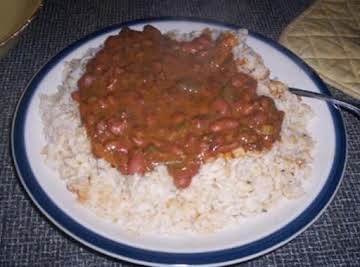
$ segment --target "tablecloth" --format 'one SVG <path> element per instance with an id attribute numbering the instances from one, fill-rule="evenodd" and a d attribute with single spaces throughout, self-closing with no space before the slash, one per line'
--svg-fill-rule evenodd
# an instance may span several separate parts
<path id="1" fill-rule="evenodd" d="M 0 266 L 133 266 L 133 264 L 114 259 L 94 251 L 69 237 L 56 227 L 37 209 L 21 186 L 11 159 L 9 141 L 11 120 L 18 100 L 26 85 L 39 68 L 59 51 L 85 35 L 109 25 L 136 19 L 164 16 L 182 16 L 213 19 L 236 24 L 276 39 L 288 23 L 310 5 L 312 1 L 304 0 L 293 1 L 285 0 L 267 1 L 255 0 L 242 1 L 226 0 L 195 0 L 178 1 L 165 0 L 161 1 L 129 0 L 118 1 L 114 0 L 46 0 L 44 6 L 36 20 L 27 28 L 16 47 L 11 50 L 9 54 L 0 60 Z M 342 184 L 334 199 L 327 209 L 315 223 L 293 240 L 280 248 L 263 256 L 244 263 L 243 266 L 360 266 L 360 120 L 351 114 L 343 112 L 348 138 L 348 153 L 347 166 Z M 335 89 L 331 88 L 333 94 L 351 99 Z"/>

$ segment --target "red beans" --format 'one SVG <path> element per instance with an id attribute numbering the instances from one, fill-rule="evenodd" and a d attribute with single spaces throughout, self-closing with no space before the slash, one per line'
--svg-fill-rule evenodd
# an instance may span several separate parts
<path id="1" fill-rule="evenodd" d="M 110 48 L 114 48 L 118 46 L 119 45 L 118 38 L 115 37 L 117 36 L 110 36 L 105 42 L 105 46 Z"/>
<path id="2" fill-rule="evenodd" d="M 219 132 L 227 130 L 231 130 L 235 129 L 239 127 L 239 121 L 233 118 L 229 117 L 225 118 L 222 118 L 217 120 L 210 124 L 210 130 L 213 132 Z"/>
<path id="3" fill-rule="evenodd" d="M 121 155 L 117 160 L 117 164 L 116 164 L 121 173 L 125 174 L 126 176 L 128 173 L 128 155 L 126 154 L 121 154 Z"/>
<path id="4" fill-rule="evenodd" d="M 144 147 L 148 145 L 149 141 L 149 140 L 146 139 L 145 134 L 143 131 L 138 131 L 136 132 L 135 132 L 133 136 L 132 135 L 131 140 L 139 147 Z"/>
<path id="5" fill-rule="evenodd" d="M 230 152 L 239 147 L 240 145 L 240 143 L 236 141 L 235 142 L 231 142 L 233 143 L 219 145 L 215 150 L 216 152 L 225 153 Z"/>
<path id="6" fill-rule="evenodd" d="M 244 73 L 240 73 L 240 72 L 233 76 L 231 82 L 234 87 L 248 89 L 255 90 L 257 86 L 257 81 Z"/>
<path id="7" fill-rule="evenodd" d="M 183 150 L 179 145 L 173 144 L 169 146 L 168 149 L 171 153 L 175 155 L 180 156 L 184 155 L 184 151 Z"/>
<path id="8" fill-rule="evenodd" d="M 179 189 L 183 189 L 187 187 L 191 184 L 192 176 L 191 176 L 187 174 L 181 174 L 178 176 L 173 176 L 174 183 L 177 188 Z"/>
<path id="9" fill-rule="evenodd" d="M 246 77 L 243 75 L 236 75 L 232 78 L 231 83 L 234 87 L 240 87 L 244 84 Z"/>
<path id="10" fill-rule="evenodd" d="M 182 189 L 190 185 L 192 177 L 198 172 L 200 164 L 242 146 L 246 150 L 269 148 L 274 140 L 278 140 L 283 116 L 268 97 L 256 95 L 257 81 L 244 73 L 238 73 L 237 64 L 233 58 L 232 49 L 238 42 L 232 33 L 223 33 L 214 42 L 209 31 L 205 31 L 198 37 L 190 41 L 179 42 L 162 35 L 160 31 L 151 26 L 146 26 L 143 32 L 134 31 L 124 27 L 119 35 L 111 37 L 107 40 L 105 45 L 86 66 L 86 72 L 78 82 L 79 90 L 73 93 L 72 98 L 79 102 L 81 119 L 90 137 L 92 152 L 98 157 L 106 160 L 124 174 L 143 174 L 159 164 L 165 165 L 173 177 L 176 187 Z"/>
<path id="11" fill-rule="evenodd" d="M 129 174 L 133 174 L 137 173 L 142 175 L 145 173 L 146 169 L 146 163 L 144 155 L 140 152 L 136 152 L 131 155 L 131 156 L 128 163 L 128 172 Z"/>
<path id="12" fill-rule="evenodd" d="M 175 112 L 172 117 L 174 123 L 176 124 L 180 124 L 184 122 L 185 118 L 185 117 L 184 113 L 180 112 Z"/>
<path id="13" fill-rule="evenodd" d="M 191 182 L 193 176 L 197 174 L 199 169 L 199 165 L 197 164 L 190 164 L 192 165 L 188 165 L 180 169 L 170 169 L 170 173 L 172 174 L 174 183 L 177 188 L 179 189 L 183 189 L 189 186 Z"/>
<path id="14" fill-rule="evenodd" d="M 162 64 L 159 62 L 156 62 L 152 63 L 153 70 L 157 73 L 160 73 L 162 70 Z"/>
<path id="15" fill-rule="evenodd" d="M 100 74 L 104 73 L 106 71 L 106 67 L 104 63 L 97 63 L 95 67 L 95 71 Z"/>
<path id="16" fill-rule="evenodd" d="M 122 119 L 110 119 L 108 123 L 109 124 L 109 128 L 112 134 L 113 133 L 115 135 L 120 135 L 124 133 L 127 128 L 128 124 L 126 120 Z"/>
<path id="17" fill-rule="evenodd" d="M 108 82 L 108 83 L 106 87 L 107 90 L 111 92 L 114 91 L 115 91 L 117 83 L 118 83 L 118 79 L 116 78 L 112 79 Z"/>
<path id="18" fill-rule="evenodd" d="M 81 101 L 80 100 L 80 93 L 78 90 L 71 93 L 71 95 L 72 99 L 76 101 L 77 102 Z"/>
<path id="19" fill-rule="evenodd" d="M 100 109 L 106 109 L 108 108 L 108 104 L 106 100 L 107 99 L 101 98 L 97 101 Z"/>
<path id="20" fill-rule="evenodd" d="M 155 114 L 148 114 L 146 117 L 146 122 L 149 127 L 150 125 L 150 127 L 155 125 L 157 121 L 157 118 Z"/>
<path id="21" fill-rule="evenodd" d="M 185 142 L 185 146 L 186 148 L 190 148 L 194 147 L 199 143 L 198 138 L 193 135 L 189 134 L 186 139 Z"/>
<path id="22" fill-rule="evenodd" d="M 259 103 L 261 107 L 264 111 L 271 109 L 274 105 L 274 104 L 273 100 L 268 97 L 264 96 L 260 96 L 258 102 L 259 100 Z"/>
<path id="23" fill-rule="evenodd" d="M 85 75 L 81 77 L 78 83 L 79 88 L 87 88 L 91 86 L 95 80 L 96 78 L 90 74 L 85 74 Z"/>
<path id="24" fill-rule="evenodd" d="M 196 117 L 191 120 L 192 125 L 197 129 L 202 130 L 207 128 L 209 123 L 209 120 L 204 118 L 198 117 Z"/>
<path id="25" fill-rule="evenodd" d="M 145 25 L 144 29 L 144 33 L 151 36 L 159 37 L 161 36 L 161 32 L 155 27 L 150 25 Z"/>
<path id="26" fill-rule="evenodd" d="M 217 98 L 213 103 L 212 105 L 214 110 L 216 111 L 222 115 L 228 115 L 230 112 L 230 107 L 228 103 L 223 99 L 221 98 Z"/>
<path id="27" fill-rule="evenodd" d="M 109 152 L 114 152 L 123 153 L 127 154 L 129 151 L 133 146 L 133 145 L 131 142 L 124 139 L 119 139 L 115 141 L 111 141 L 106 144 L 105 147 Z"/>
<path id="28" fill-rule="evenodd" d="M 116 98 L 112 95 L 108 95 L 106 98 L 107 103 L 110 105 L 116 105 Z"/>
<path id="29" fill-rule="evenodd" d="M 96 126 L 96 132 L 98 135 L 102 135 L 106 130 L 107 129 L 107 125 L 105 121 L 103 120 L 102 120 L 98 122 Z"/>
<path id="30" fill-rule="evenodd" d="M 95 115 L 89 114 L 86 119 L 85 121 L 86 123 L 87 124 L 91 126 L 95 124 L 96 123 L 96 119 Z"/>
<path id="31" fill-rule="evenodd" d="M 111 105 L 112 106 L 116 104 L 116 100 L 114 96 L 110 95 L 104 97 L 98 98 L 97 103 L 99 108 L 102 109 L 109 109 Z"/>
<path id="32" fill-rule="evenodd" d="M 240 100 L 240 101 L 235 102 L 234 105 L 235 109 L 239 114 L 243 115 L 247 115 L 251 114 L 254 110 L 254 106 L 253 104 L 249 102 L 245 102 Z"/>
<path id="33" fill-rule="evenodd" d="M 252 115 L 251 122 L 256 125 L 260 125 L 264 124 L 267 120 L 267 116 L 266 113 L 260 111 L 256 112 L 253 116 Z"/>
<path id="34" fill-rule="evenodd" d="M 250 132 L 246 131 L 248 132 L 243 132 L 239 134 L 238 139 L 239 139 L 241 143 L 245 144 L 249 144 L 254 143 L 256 142 L 258 138 L 255 132 Z"/>
<path id="35" fill-rule="evenodd" d="M 182 46 L 182 51 L 187 52 L 185 53 L 195 54 L 198 52 L 208 48 L 211 46 L 211 40 L 206 36 L 201 36 L 194 39 L 190 42 L 185 42 Z"/>

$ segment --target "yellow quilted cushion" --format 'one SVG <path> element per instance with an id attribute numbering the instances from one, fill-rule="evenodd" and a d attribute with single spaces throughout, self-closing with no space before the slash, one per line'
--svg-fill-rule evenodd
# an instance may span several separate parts
<path id="1" fill-rule="evenodd" d="M 360 0 L 318 0 L 302 14 L 297 18 L 285 29 L 280 38 L 280 42 L 302 58 L 319 73 L 326 82 L 351 95 L 360 99 Z"/>

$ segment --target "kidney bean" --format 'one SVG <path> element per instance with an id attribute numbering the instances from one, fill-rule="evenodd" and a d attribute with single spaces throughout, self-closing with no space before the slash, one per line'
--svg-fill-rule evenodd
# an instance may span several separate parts
<path id="1" fill-rule="evenodd" d="M 246 102 L 253 102 L 253 101 L 256 96 L 255 92 L 254 92 L 247 90 L 246 91 L 244 90 L 240 96 L 241 99 Z M 254 102 L 254 104 L 259 104 L 256 102 Z"/>
<path id="2" fill-rule="evenodd" d="M 120 118 L 124 119 L 128 119 L 129 117 L 129 113 L 127 111 L 123 110 L 119 112 L 120 116 Z"/>
<path id="3" fill-rule="evenodd" d="M 251 121 L 252 123 L 256 125 L 260 125 L 264 124 L 267 120 L 267 116 L 265 112 L 258 111 L 252 116 Z"/>
<path id="4" fill-rule="evenodd" d="M 109 48 L 116 48 L 119 44 L 117 36 L 110 36 L 105 42 L 105 46 Z"/>
<path id="5" fill-rule="evenodd" d="M 105 134 L 104 133 L 107 129 L 108 126 L 104 120 L 101 120 L 97 123 L 96 128 L 96 133 L 99 135 Z"/>
<path id="6" fill-rule="evenodd" d="M 213 137 L 213 143 L 217 144 L 221 144 L 225 142 L 225 136 L 223 135 L 215 135 L 217 136 Z"/>
<path id="7" fill-rule="evenodd" d="M 191 148 L 196 146 L 199 142 L 198 143 L 198 138 L 191 134 L 187 134 L 189 135 L 186 138 L 185 143 L 185 147 L 187 148 Z"/>
<path id="8" fill-rule="evenodd" d="M 211 139 L 209 147 L 210 152 L 216 152 L 218 148 L 226 142 L 225 137 L 222 135 L 215 135 L 217 136 L 213 136 Z"/>
<path id="9" fill-rule="evenodd" d="M 96 121 L 96 117 L 94 115 L 90 114 L 88 114 L 88 116 L 86 118 L 86 124 L 90 125 L 90 126 L 94 125 Z"/>
<path id="10" fill-rule="evenodd" d="M 155 61 L 157 62 L 153 62 L 152 65 L 153 69 L 156 73 L 160 73 L 162 70 L 162 66 L 161 62 Z"/>
<path id="11" fill-rule="evenodd" d="M 234 106 L 235 110 L 241 115 L 247 115 L 251 114 L 254 110 L 254 106 L 253 104 L 249 102 L 245 102 L 241 100 L 236 102 L 235 101 Z"/>
<path id="12" fill-rule="evenodd" d="M 129 174 L 133 174 L 137 173 L 141 175 L 142 175 L 145 173 L 146 169 L 146 163 L 144 155 L 140 152 L 135 152 L 130 156 L 128 164 L 128 172 Z"/>
<path id="13" fill-rule="evenodd" d="M 263 110 L 268 110 L 274 106 L 274 104 L 273 100 L 268 97 L 264 96 L 260 96 L 258 99 L 258 101 Z"/>
<path id="14" fill-rule="evenodd" d="M 202 35 L 198 37 L 193 39 L 191 42 L 185 42 L 182 46 L 182 51 L 186 52 L 187 53 L 194 54 L 198 52 L 199 51 L 209 48 L 211 45 L 211 41 L 208 36 Z"/>
<path id="15" fill-rule="evenodd" d="M 194 54 L 198 51 L 196 45 L 194 43 L 186 42 L 188 43 L 184 43 L 181 48 L 183 52 L 190 53 L 190 54 Z"/>
<path id="16" fill-rule="evenodd" d="M 221 98 L 217 98 L 212 104 L 213 109 L 222 115 L 228 115 L 230 112 L 230 107 L 229 105 L 225 100 Z"/>
<path id="17" fill-rule="evenodd" d="M 168 146 L 168 149 L 170 152 L 171 153 L 178 156 L 182 156 L 184 155 L 184 151 L 183 150 L 180 146 L 175 144 L 172 144 Z"/>
<path id="18" fill-rule="evenodd" d="M 206 158 L 208 154 L 210 151 L 210 144 L 205 140 L 204 140 L 199 144 L 200 150 L 200 154 L 199 152 L 200 159 L 202 159 Z"/>
<path id="19" fill-rule="evenodd" d="M 208 127 L 209 121 L 208 119 L 204 118 L 201 116 L 195 116 L 191 121 L 192 125 L 197 129 L 201 130 L 202 129 L 206 129 Z"/>
<path id="20" fill-rule="evenodd" d="M 129 174 L 128 173 L 128 155 L 126 154 L 122 154 L 120 155 L 122 156 L 118 157 L 117 162 L 117 166 L 121 173 L 125 175 Z"/>
<path id="21" fill-rule="evenodd" d="M 80 91 L 76 90 L 77 91 L 73 91 L 71 94 L 71 97 L 74 101 L 79 102 L 80 102 L 80 98 L 81 100 L 80 95 Z"/>
<path id="22" fill-rule="evenodd" d="M 114 79 L 111 79 L 108 83 L 106 87 L 107 90 L 111 92 L 114 91 L 115 91 L 116 87 L 117 82 L 118 84 L 118 79 L 116 78 L 112 78 Z"/>
<path id="23" fill-rule="evenodd" d="M 135 133 L 131 138 L 132 141 L 139 147 L 144 147 L 148 145 L 149 143 L 149 141 L 144 137 L 144 133 L 141 131 L 139 131 Z"/>
<path id="24" fill-rule="evenodd" d="M 108 122 L 109 128 L 112 134 L 113 133 L 115 135 L 119 135 L 123 134 L 126 129 L 127 129 L 128 125 L 128 124 L 127 120 L 121 119 L 110 119 Z"/>
<path id="25" fill-rule="evenodd" d="M 228 101 L 230 103 L 234 102 L 234 101 L 236 97 L 236 91 L 235 93 L 236 88 L 229 86 L 225 86 L 222 90 L 221 94 L 224 100 Z"/>
<path id="26" fill-rule="evenodd" d="M 239 147 L 240 145 L 240 143 L 236 141 L 231 143 L 221 145 L 217 147 L 215 151 L 217 152 L 224 153 L 230 152 Z"/>
<path id="27" fill-rule="evenodd" d="M 84 75 L 79 79 L 78 84 L 79 88 L 87 88 L 91 86 L 94 81 L 95 81 L 96 77 L 95 77 L 90 74 L 86 74 Z"/>
<path id="28" fill-rule="evenodd" d="M 116 98 L 112 95 L 108 95 L 106 98 L 107 103 L 110 105 L 116 105 Z"/>
<path id="29" fill-rule="evenodd" d="M 106 71 L 107 67 L 106 67 L 105 63 L 97 62 L 94 66 L 94 70 L 97 72 L 95 73 L 102 74 Z"/>
<path id="30" fill-rule="evenodd" d="M 151 25 L 145 25 L 143 31 L 144 29 L 144 33 L 150 36 L 160 37 L 161 36 L 161 32 L 155 27 Z"/>
<path id="31" fill-rule="evenodd" d="M 157 119 L 156 115 L 152 114 L 148 114 L 146 117 L 146 122 L 149 127 L 150 125 L 150 127 L 155 125 L 157 121 Z"/>
<path id="32" fill-rule="evenodd" d="M 134 91 L 136 90 L 127 92 L 127 95 L 130 101 L 136 102 L 140 100 L 143 96 L 140 92 L 141 91 Z"/>
<path id="33" fill-rule="evenodd" d="M 97 102 L 100 109 L 107 109 L 109 105 L 107 101 L 106 102 L 106 98 L 100 98 Z"/>
<path id="34" fill-rule="evenodd" d="M 225 117 L 227 118 L 222 118 L 217 120 L 210 124 L 210 130 L 213 132 L 218 132 L 222 131 L 235 129 L 239 127 L 239 123 L 238 120 L 235 119 L 230 117 Z"/>
<path id="35" fill-rule="evenodd" d="M 129 151 L 133 146 L 133 144 L 129 141 L 125 139 L 123 139 L 121 140 L 111 141 L 107 143 L 106 142 L 105 148 L 110 152 L 126 153 L 130 152 Z"/>
<path id="36" fill-rule="evenodd" d="M 243 83 L 244 84 L 247 77 L 244 75 L 240 73 L 238 74 L 236 74 L 231 80 L 231 84 L 235 87 L 240 88 L 238 87 L 242 87 Z"/>
<path id="37" fill-rule="evenodd" d="M 250 76 L 244 73 L 238 72 L 240 73 L 238 73 L 232 77 L 231 82 L 234 87 L 247 89 L 254 92 L 257 86 L 257 81 Z"/>
<path id="38" fill-rule="evenodd" d="M 176 112 L 172 115 L 172 119 L 175 125 L 176 124 L 180 124 L 184 122 L 185 118 L 185 117 L 184 113 L 180 112 Z"/>
<path id="39" fill-rule="evenodd" d="M 255 143 L 258 139 L 257 134 L 253 132 L 248 132 L 248 131 L 246 132 L 241 132 L 238 137 L 238 139 L 242 142 L 240 143 L 246 144 L 250 144 Z"/>
<path id="40" fill-rule="evenodd" d="M 211 37 L 208 35 L 204 35 L 204 34 L 200 36 L 199 37 L 194 39 L 196 43 L 200 46 L 202 50 L 205 49 L 210 48 L 211 46 Z"/>
<path id="41" fill-rule="evenodd" d="M 183 189 L 187 187 L 191 184 L 192 176 L 189 176 L 191 175 L 181 173 L 177 176 L 174 175 L 173 178 L 174 183 L 177 188 L 179 189 Z"/>
<path id="42" fill-rule="evenodd" d="M 170 171 L 173 177 L 173 179 L 175 186 L 179 189 L 183 189 L 187 187 L 191 184 L 192 177 L 197 174 L 199 169 L 199 165 L 195 164 L 191 164 L 193 165 L 186 166 L 180 169 L 181 168 L 175 169 L 173 169 Z"/>
<path id="43" fill-rule="evenodd" d="M 119 67 L 115 67 L 115 74 L 123 74 L 125 72 L 124 68 Z M 121 62 L 122 57 L 118 55 L 116 55 L 119 59 Z"/>
<path id="44" fill-rule="evenodd" d="M 208 50 L 204 50 L 202 51 L 201 51 L 197 54 L 201 57 L 207 57 L 210 53 L 210 51 Z"/>

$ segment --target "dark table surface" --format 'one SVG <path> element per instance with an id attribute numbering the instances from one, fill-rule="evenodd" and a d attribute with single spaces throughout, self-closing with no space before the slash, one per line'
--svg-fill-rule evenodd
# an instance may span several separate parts
<path id="1" fill-rule="evenodd" d="M 38 17 L 24 33 L 16 47 L 11 50 L 9 54 L 0 60 L 0 216 L 0 266 L 132 266 L 132 264 L 113 259 L 95 252 L 67 236 L 55 226 L 34 206 L 19 182 L 10 156 L 9 139 L 11 119 L 17 102 L 27 83 L 41 66 L 63 48 L 87 34 L 112 24 L 142 18 L 166 16 L 183 16 L 215 19 L 234 24 L 256 31 L 274 39 L 278 38 L 281 32 L 288 23 L 310 5 L 312 1 L 304 0 L 251 1 L 213 0 L 189 1 L 175 1 L 165 0 L 161 1 L 129 0 L 118 1 L 102 0 L 93 1 L 87 0 L 47 0 Z M 336 196 L 327 209 L 314 224 L 292 241 L 280 248 L 263 256 L 247 262 L 243 266 L 360 266 L 360 121 L 351 114 L 343 113 L 348 137 L 348 160 L 343 182 Z M 333 95 L 345 96 L 337 90 L 331 88 Z"/>

